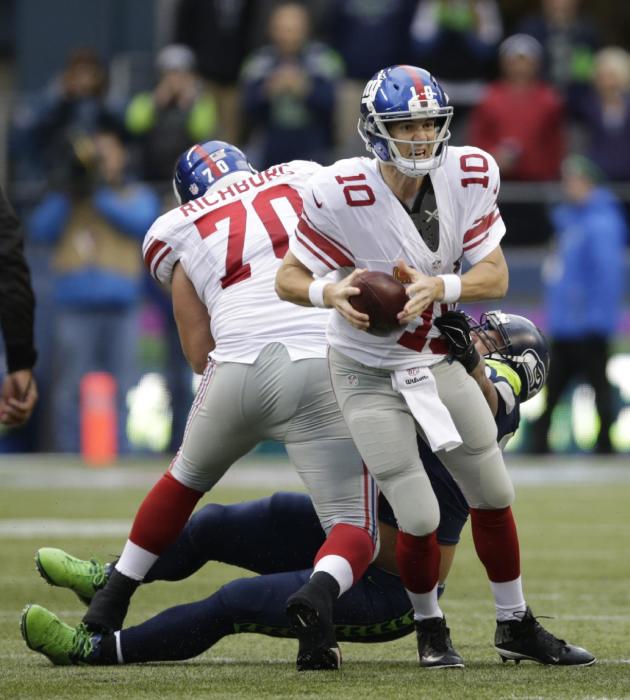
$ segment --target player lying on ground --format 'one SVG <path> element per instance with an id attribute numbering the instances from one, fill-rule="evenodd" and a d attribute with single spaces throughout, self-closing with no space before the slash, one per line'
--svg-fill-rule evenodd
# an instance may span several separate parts
<path id="1" fill-rule="evenodd" d="M 235 505 L 208 505 L 192 516 L 179 539 L 154 564 L 144 581 L 185 579 L 209 561 L 220 561 L 253 571 L 261 575 L 232 581 L 205 600 L 172 608 L 141 624 L 106 636 L 92 635 L 82 626 L 72 629 L 39 605 L 27 606 L 22 617 L 22 633 L 28 646 L 46 655 L 54 664 L 107 664 L 181 660 L 199 655 L 225 636 L 243 632 L 254 632 L 274 636 L 293 636 L 285 612 L 285 599 L 309 579 L 313 557 L 325 538 L 308 495 L 280 493 L 266 499 Z M 519 426 L 519 404 L 537 394 L 546 379 L 548 355 L 544 340 L 528 320 L 493 311 L 474 335 L 480 351 L 493 350 L 492 357 L 472 368 L 496 418 L 499 441 L 503 446 Z M 382 551 L 360 581 L 336 601 L 333 612 L 337 640 L 357 642 L 386 642 L 414 631 L 413 611 L 397 573 L 394 552 L 396 526 L 389 504 L 381 497 L 379 510 Z M 441 516 L 438 537 L 442 552 L 441 582 L 445 580 L 462 529 L 468 516 L 468 505 L 448 472 L 420 439 L 423 462 L 440 503 Z M 529 659 L 555 665 L 588 664 L 594 660 L 590 654 L 550 635 L 530 616 L 525 627 L 504 624 L 505 630 L 527 633 L 495 644 L 503 659 Z M 77 559 L 58 549 L 40 549 L 35 560 L 41 575 L 53 585 L 71 588 L 86 604 L 106 580 L 112 566 Z M 538 357 L 530 373 L 497 354 L 496 344 L 510 355 Z M 548 642 L 542 649 L 536 642 L 542 636 Z"/>

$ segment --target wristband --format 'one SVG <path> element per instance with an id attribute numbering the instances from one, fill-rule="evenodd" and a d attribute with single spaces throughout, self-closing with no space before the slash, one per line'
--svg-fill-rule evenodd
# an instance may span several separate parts
<path id="1" fill-rule="evenodd" d="M 314 307 L 324 308 L 328 308 L 324 302 L 324 287 L 331 283 L 330 280 L 324 279 L 316 279 L 309 285 L 308 292 L 309 300 Z"/>
<path id="2" fill-rule="evenodd" d="M 457 301 L 460 298 L 462 285 L 460 276 L 455 274 L 436 275 L 443 280 L 444 286 L 444 294 L 441 301 L 448 303 L 452 303 Z"/>

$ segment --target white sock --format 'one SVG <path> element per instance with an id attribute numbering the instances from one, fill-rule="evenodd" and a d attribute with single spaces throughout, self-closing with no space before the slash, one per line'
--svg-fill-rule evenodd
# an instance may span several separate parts
<path id="1" fill-rule="evenodd" d="M 414 620 L 421 621 L 429 618 L 444 617 L 443 613 L 439 607 L 437 595 L 437 584 L 429 593 L 414 593 L 407 590 L 408 596 L 412 604 L 414 611 Z"/>
<path id="2" fill-rule="evenodd" d="M 339 596 L 352 587 L 353 583 L 353 574 L 352 569 L 348 561 L 344 558 L 338 555 L 324 555 L 317 563 L 312 574 L 322 571 L 327 573 L 334 578 L 339 586 Z"/>
<path id="3" fill-rule="evenodd" d="M 125 664 L 124 659 L 122 653 L 120 637 L 120 630 L 114 633 L 116 646 L 117 662 L 119 664 Z"/>
<path id="4" fill-rule="evenodd" d="M 119 572 L 128 577 L 137 581 L 142 581 L 149 570 L 158 558 L 158 555 L 152 553 L 142 548 L 128 540 L 118 561 L 114 566 Z"/>
<path id="5" fill-rule="evenodd" d="M 520 576 L 512 581 L 498 583 L 490 581 L 490 583 L 495 600 L 496 612 L 497 621 L 520 620 L 522 616 L 516 613 L 524 613 L 526 609 L 526 604 L 523 593 L 521 577 Z"/>

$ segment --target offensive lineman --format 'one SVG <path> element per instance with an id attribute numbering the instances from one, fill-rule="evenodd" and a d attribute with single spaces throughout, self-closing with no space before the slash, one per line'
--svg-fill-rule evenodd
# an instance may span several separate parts
<path id="1" fill-rule="evenodd" d="M 456 338 L 462 331 L 447 318 L 439 320 L 453 303 L 502 297 L 507 291 L 508 269 L 499 243 L 506 231 L 496 203 L 500 175 L 492 156 L 474 147 L 448 148 L 453 110 L 443 89 L 427 71 L 413 66 L 393 66 L 380 71 L 367 84 L 361 101 L 359 129 L 368 150 L 377 157 L 344 159 L 313 174 L 303 198 L 305 209 L 275 282 L 279 296 L 294 303 L 335 309 L 328 326 L 329 362 L 334 390 L 352 437 L 378 485 L 392 507 L 400 528 L 396 544 L 397 567 L 413 606 L 420 662 L 423 667 L 463 667 L 463 660 L 452 645 L 437 594 L 440 555 L 436 535 L 440 511 L 417 449 L 416 432 L 421 434 L 457 482 L 470 506 L 472 532 L 477 554 L 486 568 L 495 600 L 497 623 L 495 645 L 499 648 L 518 622 L 521 642 L 545 654 L 551 644 L 549 635 L 535 632 L 522 590 L 518 538 L 511 508 L 514 491 L 496 440 L 496 426 L 482 392 L 460 363 L 448 363 L 441 332 Z M 385 338 L 367 334 L 369 317 L 354 310 L 348 299 L 360 291 L 352 283 L 361 268 L 387 272 L 406 282 L 409 299 L 399 318 L 401 328 Z M 311 606 L 319 630 L 332 627 L 317 593 L 309 582 L 296 594 L 304 607 Z M 338 283 L 312 276 L 357 268 Z M 580 651 L 566 651 L 573 663 L 580 662 Z M 307 620 L 302 626 L 301 639 L 312 634 Z M 460 277 L 462 257 L 471 267 Z"/>
<path id="2" fill-rule="evenodd" d="M 211 647 L 224 636 L 241 632 L 256 632 L 273 636 L 289 635 L 284 608 L 286 598 L 311 576 L 310 562 L 325 538 L 309 498 L 303 494 L 278 493 L 271 497 L 247 503 L 224 506 L 210 504 L 192 516 L 176 543 L 163 554 L 145 577 L 145 581 L 180 580 L 190 575 L 208 561 L 223 561 L 263 575 L 231 581 L 205 600 L 168 609 L 141 624 L 115 633 L 116 645 L 79 627 L 75 631 L 39 605 L 27 606 L 22 615 L 21 631 L 28 646 L 60 665 L 72 663 L 105 664 L 179 660 L 193 657 Z M 548 351 L 544 338 L 528 319 L 492 311 L 474 328 L 478 352 L 493 354 L 470 369 L 494 413 L 500 446 L 504 446 L 518 428 L 520 403 L 534 397 L 547 379 Z M 335 602 L 333 615 L 337 640 L 360 642 L 384 642 L 413 632 L 413 612 L 396 572 L 394 551 L 396 524 L 388 504 L 381 497 L 380 510 L 381 552 L 360 581 Z M 103 584 L 112 566 L 77 559 L 58 549 L 44 548 L 37 551 L 37 569 L 50 584 L 71 589 L 86 603 Z M 469 512 L 460 490 L 434 454 L 418 439 L 422 458 L 440 505 L 441 517 L 437 535 L 442 549 L 452 555 Z M 548 656 L 536 656 L 536 649 L 503 648 L 501 658 L 529 659 L 548 664 L 563 664 L 567 658 L 564 641 L 557 639 Z M 536 372 L 528 372 L 520 358 L 534 356 Z M 583 655 L 583 664 L 593 663 L 593 656 Z M 444 582 L 447 572 L 441 569 L 440 580 Z M 533 618 L 530 625 L 540 624 Z"/>
<path id="3" fill-rule="evenodd" d="M 161 553 L 177 538 L 201 496 L 213 486 L 236 460 L 264 439 L 281 440 L 309 492 L 328 538 L 316 556 L 313 587 L 324 574 L 327 595 L 338 597 L 362 576 L 374 555 L 378 534 L 375 515 L 376 489 L 348 433 L 332 392 L 326 360 L 325 327 L 328 311 L 300 309 L 279 299 L 274 292 L 275 273 L 288 247 L 288 232 L 294 228 L 302 208 L 301 193 L 306 178 L 321 166 L 298 160 L 256 173 L 240 150 L 224 142 L 213 141 L 190 148 L 178 161 L 173 184 L 182 205 L 161 216 L 148 231 L 143 246 L 144 259 L 154 279 L 172 286 L 174 312 L 183 348 L 190 365 L 204 375 L 189 415 L 183 442 L 170 467 L 145 498 L 135 518 L 128 540 L 105 586 L 94 597 L 83 619 L 90 630 L 107 633 L 121 628 L 132 594 Z M 298 661 L 306 667 L 339 667 L 339 649 L 330 645 L 325 649 L 303 650 Z"/>

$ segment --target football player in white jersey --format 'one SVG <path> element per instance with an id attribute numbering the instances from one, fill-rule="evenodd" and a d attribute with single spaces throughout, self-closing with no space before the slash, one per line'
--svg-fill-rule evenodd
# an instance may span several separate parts
<path id="1" fill-rule="evenodd" d="M 297 307 L 278 298 L 274 290 L 275 273 L 288 248 L 289 234 L 295 227 L 302 209 L 301 193 L 307 178 L 321 167 L 314 162 L 294 161 L 256 173 L 240 150 L 224 142 L 212 141 L 189 149 L 178 161 L 173 185 L 182 205 L 161 216 L 148 231 L 143 248 L 144 259 L 154 279 L 171 285 L 175 317 L 186 358 L 204 376 L 189 415 L 183 443 L 170 467 L 142 503 L 121 556 L 106 586 L 94 598 L 82 622 L 90 629 L 105 632 L 121 628 L 133 592 L 158 556 L 177 538 L 200 497 L 211 489 L 233 463 L 264 439 L 281 440 L 309 492 L 328 538 L 316 557 L 312 585 L 325 604 L 337 598 L 362 576 L 374 555 L 377 538 L 375 485 L 352 441 L 333 394 L 326 358 L 325 328 L 330 311 Z M 322 640 L 315 632 L 301 645 L 297 666 L 304 669 L 338 668 L 340 658 L 334 635 Z M 301 614 L 299 598 L 293 602 L 295 615 Z"/>
<path id="2" fill-rule="evenodd" d="M 506 231 L 496 203 L 500 175 L 493 157 L 476 147 L 448 147 L 453 109 L 438 82 L 422 68 L 402 65 L 382 69 L 367 84 L 361 101 L 359 130 L 373 158 L 358 157 L 340 161 L 313 174 L 303 198 L 305 207 L 275 282 L 280 297 L 298 304 L 335 309 L 328 328 L 329 362 L 335 394 L 355 442 L 378 485 L 393 508 L 400 529 L 396 549 L 398 568 L 414 609 L 420 664 L 426 667 L 462 667 L 464 662 L 452 645 L 437 594 L 440 557 L 436 534 L 439 518 L 438 504 L 420 458 L 415 437 L 418 430 L 452 475 L 469 503 L 474 544 L 488 575 L 496 603 L 497 629 L 531 616 L 522 591 L 518 537 L 511 509 L 514 491 L 496 440 L 496 425 L 478 384 L 466 373 L 466 362 L 450 362 L 442 331 L 456 335 L 460 331 L 440 325 L 440 317 L 457 302 L 501 298 L 507 292 L 508 269 L 499 243 Z M 353 309 L 348 299 L 360 292 L 352 283 L 361 269 L 387 272 L 407 284 L 408 302 L 399 315 L 400 328 L 383 337 L 369 334 L 369 317 Z M 353 271 L 337 283 L 321 277 L 332 270 Z M 535 648 L 549 646 L 548 638 L 529 640 Z M 464 257 L 471 269 L 460 274 Z M 308 598 L 310 588 L 308 582 L 300 593 Z"/>

